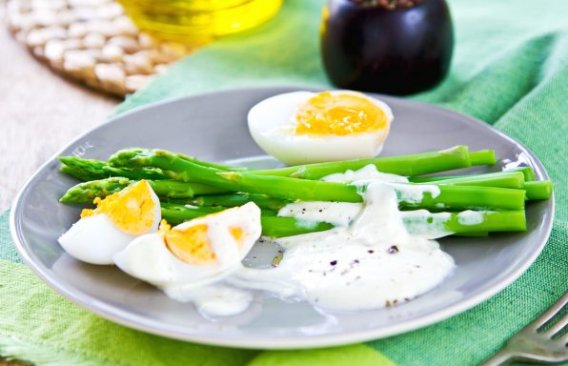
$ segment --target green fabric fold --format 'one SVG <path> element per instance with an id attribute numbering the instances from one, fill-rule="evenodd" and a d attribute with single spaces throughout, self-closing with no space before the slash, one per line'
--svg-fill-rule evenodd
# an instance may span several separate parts
<path id="1" fill-rule="evenodd" d="M 45 285 L 19 262 L 8 233 L 6 212 L 0 218 L 0 354 L 24 358 L 41 365 L 178 365 L 352 365 L 475 365 L 500 348 L 504 342 L 568 290 L 568 181 L 566 166 L 568 126 L 568 25 L 563 14 L 568 14 L 568 2 L 560 0 L 526 1 L 450 0 L 456 31 L 456 46 L 450 76 L 434 90 L 417 95 L 413 99 L 436 104 L 482 119 L 521 142 L 535 153 L 544 164 L 555 184 L 556 216 L 552 235 L 542 254 L 526 273 L 504 291 L 469 311 L 424 329 L 398 336 L 351 346 L 318 350 L 265 352 L 204 346 L 176 341 L 131 330 L 102 319 L 68 302 Z M 148 103 L 170 98 L 230 88 L 265 85 L 291 85 L 329 86 L 321 65 L 318 47 L 318 28 L 322 1 L 287 0 L 283 10 L 276 19 L 255 30 L 216 42 L 182 60 L 120 106 L 117 113 Z"/>

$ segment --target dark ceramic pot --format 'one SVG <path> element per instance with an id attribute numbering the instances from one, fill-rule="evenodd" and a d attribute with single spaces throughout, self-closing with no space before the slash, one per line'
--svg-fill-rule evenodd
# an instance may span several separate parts
<path id="1" fill-rule="evenodd" d="M 416 93 L 432 88 L 445 78 L 449 68 L 453 49 L 453 29 L 451 16 L 445 0 L 422 0 L 410 7 L 397 7 L 390 9 L 380 6 L 378 1 L 352 0 L 329 0 L 323 12 L 321 39 L 321 51 L 326 72 L 333 83 L 341 88 L 401 95 Z"/>

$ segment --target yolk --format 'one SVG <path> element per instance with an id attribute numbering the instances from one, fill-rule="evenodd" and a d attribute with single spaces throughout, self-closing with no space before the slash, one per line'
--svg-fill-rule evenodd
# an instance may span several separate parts
<path id="1" fill-rule="evenodd" d="M 207 223 L 199 224 L 182 229 L 178 227 L 173 228 L 164 220 L 162 220 L 159 231 L 160 235 L 162 236 L 167 247 L 177 258 L 189 264 L 196 265 L 206 265 L 216 262 L 216 255 L 211 246 L 208 234 L 209 229 Z M 234 226 L 228 228 L 229 232 L 237 243 L 238 247 L 242 247 L 245 233 L 242 227 Z M 218 214 L 207 215 L 213 216 Z"/>
<path id="2" fill-rule="evenodd" d="M 127 233 L 134 235 L 144 234 L 150 230 L 154 222 L 157 205 L 153 198 L 152 189 L 146 181 L 142 180 L 125 188 L 119 192 L 110 195 L 103 199 L 98 197 L 93 201 L 97 205 L 96 209 L 84 209 L 81 214 L 81 218 L 87 217 L 97 214 L 105 214 L 118 228 Z"/>
<path id="3" fill-rule="evenodd" d="M 241 227 L 235 226 L 234 227 L 230 227 L 229 230 L 231 234 L 237 243 L 237 245 L 240 247 L 238 248 L 242 247 L 244 239 L 245 234 L 243 229 Z"/>
<path id="4" fill-rule="evenodd" d="M 160 229 L 164 236 L 164 240 L 169 250 L 179 259 L 189 264 L 196 265 L 204 265 L 216 262 L 216 256 L 211 247 L 208 236 L 208 226 L 205 224 L 199 224 L 183 229 L 170 229 L 168 224 L 165 228 L 163 223 Z"/>
<path id="5" fill-rule="evenodd" d="M 297 123 L 295 133 L 299 135 L 305 134 L 310 135 L 331 135 L 342 136 L 366 132 L 374 132 L 383 129 L 387 126 L 387 116 L 384 110 L 365 97 L 354 93 L 341 93 L 321 92 L 311 98 L 301 106 L 296 113 L 296 119 Z"/>

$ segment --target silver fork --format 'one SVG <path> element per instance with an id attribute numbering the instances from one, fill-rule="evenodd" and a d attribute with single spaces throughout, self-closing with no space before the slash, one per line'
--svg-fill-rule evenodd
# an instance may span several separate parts
<path id="1" fill-rule="evenodd" d="M 568 361 L 568 333 L 563 335 L 557 336 L 568 323 L 568 313 L 556 322 L 550 326 L 547 330 L 541 331 L 541 328 L 550 321 L 553 317 L 561 312 L 568 302 L 568 293 L 563 296 L 552 306 L 539 317 L 511 338 L 503 349 L 479 366 L 493 366 L 504 365 L 511 361 L 525 361 L 543 364 L 553 364 Z"/>

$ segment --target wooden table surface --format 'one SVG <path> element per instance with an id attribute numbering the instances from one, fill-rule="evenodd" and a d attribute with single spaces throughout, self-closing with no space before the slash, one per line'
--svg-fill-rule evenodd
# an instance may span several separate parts
<path id="1" fill-rule="evenodd" d="M 120 101 L 114 98 L 103 96 L 84 87 L 63 79 L 33 58 L 23 46 L 12 39 L 4 23 L 3 2 L 0 1 L 0 177 L 0 213 L 9 207 L 17 192 L 28 178 L 35 170 L 69 141 L 78 135 L 103 122 L 105 118 Z"/>

